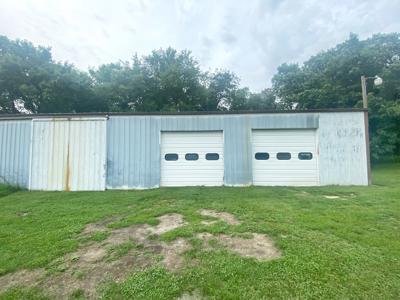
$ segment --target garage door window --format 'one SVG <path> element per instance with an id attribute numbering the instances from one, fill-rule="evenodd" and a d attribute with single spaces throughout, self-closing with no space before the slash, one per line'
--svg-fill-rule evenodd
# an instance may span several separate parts
<path id="1" fill-rule="evenodd" d="M 278 160 L 290 160 L 291 158 L 291 154 L 288 152 L 278 152 L 276 156 Z"/>
<path id="2" fill-rule="evenodd" d="M 268 160 L 269 158 L 269 153 L 265 152 L 259 152 L 255 153 L 255 159 L 258 160 Z"/>
<path id="3" fill-rule="evenodd" d="M 178 159 L 178 154 L 172 153 L 167 153 L 169 154 L 165 154 L 165 160 L 168 161 L 177 161 Z"/>
<path id="4" fill-rule="evenodd" d="M 185 159 L 189 161 L 194 161 L 198 160 L 199 156 L 197 153 L 188 153 L 185 155 Z"/>
<path id="5" fill-rule="evenodd" d="M 300 152 L 298 155 L 299 160 L 311 160 L 313 158 L 313 154 L 310 152 Z"/>
<path id="6" fill-rule="evenodd" d="M 207 153 L 205 157 L 207 161 L 208 160 L 219 160 L 219 154 L 217 153 Z"/>

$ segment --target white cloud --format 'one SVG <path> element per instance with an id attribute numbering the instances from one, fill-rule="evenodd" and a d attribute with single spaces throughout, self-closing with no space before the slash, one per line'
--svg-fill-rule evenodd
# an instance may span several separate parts
<path id="1" fill-rule="evenodd" d="M 227 68 L 238 74 L 244 84 L 256 91 L 270 85 L 270 81 L 278 65 L 284 62 L 301 62 L 319 51 L 333 46 L 347 38 L 350 32 L 358 33 L 363 39 L 377 32 L 387 32 L 400 31 L 400 21 L 398 14 L 400 7 L 400 0 L 361 1 L 349 0 L 326 1 L 308 0 L 303 1 L 291 0 L 247 0 L 240 1 L 222 0 L 218 1 L 208 0 L 201 1 L 125 0 L 54 1 L 50 0 L 3 0 L 0 4 L 0 33 L 11 38 L 25 38 L 36 44 L 51 46 L 53 55 L 58 60 L 68 60 L 84 70 L 88 67 L 119 60 L 129 60 L 135 52 L 145 55 L 154 49 L 171 46 L 178 49 L 190 49 L 199 60 L 204 69 Z"/>

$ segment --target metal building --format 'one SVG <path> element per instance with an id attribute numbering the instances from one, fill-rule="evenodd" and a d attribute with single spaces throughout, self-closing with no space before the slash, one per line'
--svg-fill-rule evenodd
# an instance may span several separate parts
<path id="1" fill-rule="evenodd" d="M 60 114 L 46 115 L 0 116 L 0 181 L 36 190 L 69 190 L 142 189 L 163 186 L 191 186 L 195 185 L 214 186 L 243 186 L 252 185 L 271 186 L 368 185 L 369 179 L 367 136 L 365 130 L 366 110 L 331 110 L 327 111 L 291 111 L 223 113 L 94 114 L 68 115 Z"/>

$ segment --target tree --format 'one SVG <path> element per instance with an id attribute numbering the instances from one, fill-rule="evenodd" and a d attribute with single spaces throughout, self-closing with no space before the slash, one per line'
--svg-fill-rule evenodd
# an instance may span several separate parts
<path id="1" fill-rule="evenodd" d="M 371 155 L 374 160 L 384 160 L 391 159 L 400 153 L 400 61 L 396 61 L 384 68 L 381 74 L 384 81 L 382 86 L 373 90 L 368 96 L 369 103 L 370 117 L 371 145 Z"/>
<path id="2" fill-rule="evenodd" d="M 272 89 L 265 89 L 258 93 L 250 93 L 250 96 L 246 104 L 243 108 L 240 109 L 245 110 L 250 110 L 254 111 L 261 110 L 273 110 L 278 109 L 280 108 L 278 104 L 276 102 L 276 96 L 273 91 Z"/>
<path id="3" fill-rule="evenodd" d="M 90 72 L 96 83 L 96 91 L 99 97 L 107 98 L 109 106 L 113 111 L 178 111 L 201 110 L 204 108 L 206 99 L 206 89 L 204 85 L 205 75 L 201 72 L 198 62 L 194 59 L 189 51 L 183 51 L 179 52 L 171 48 L 167 48 L 169 49 L 153 51 L 150 55 L 139 58 L 135 55 L 131 62 L 126 62 L 114 64 L 104 65 Z"/>
<path id="4" fill-rule="evenodd" d="M 277 73 L 273 78 L 273 89 L 280 104 L 284 107 L 290 109 L 344 108 L 362 107 L 362 100 L 360 84 L 360 76 L 365 75 L 369 76 L 380 75 L 384 80 L 384 85 L 379 88 L 369 85 L 370 99 L 370 121 L 371 153 L 374 160 L 394 155 L 399 148 L 400 133 L 399 120 L 399 76 L 400 34 L 394 33 L 392 34 L 377 34 L 368 39 L 360 41 L 356 35 L 351 34 L 349 39 L 333 48 L 322 52 L 312 57 L 301 66 L 284 64 L 279 67 Z"/>
<path id="5" fill-rule="evenodd" d="M 204 110 L 210 111 L 221 110 L 230 110 L 236 93 L 239 87 L 239 78 L 233 73 L 227 70 L 216 70 L 216 72 L 208 74 L 207 95 L 206 106 L 205 104 Z"/>
<path id="6" fill-rule="evenodd" d="M 3 36 L 0 36 L 0 113 L 12 113 L 29 112 L 33 113 L 56 112 L 71 112 L 94 111 L 105 109 L 105 106 L 96 98 L 92 88 L 92 80 L 86 73 L 79 71 L 72 65 L 67 63 L 63 64 L 54 62 L 51 55 L 50 48 L 40 47 L 35 47 L 30 42 L 20 40 L 12 41 Z"/>
<path id="7" fill-rule="evenodd" d="M 120 62 L 105 65 L 101 65 L 98 69 L 94 70 L 95 69 L 90 70 L 90 74 L 94 81 L 94 89 L 97 96 L 107 103 L 108 111 L 125 111 L 134 110 L 141 103 L 141 99 L 145 90 L 143 77 L 139 70 L 136 66 L 132 67 L 129 62 Z"/>

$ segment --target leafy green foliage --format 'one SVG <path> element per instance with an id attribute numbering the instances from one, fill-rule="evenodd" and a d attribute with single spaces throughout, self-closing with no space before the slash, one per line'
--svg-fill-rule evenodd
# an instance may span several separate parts
<path id="1" fill-rule="evenodd" d="M 151 54 L 140 59 L 136 55 L 131 62 L 126 62 L 114 64 L 104 65 L 95 70 L 89 71 L 96 83 L 95 90 L 99 96 L 108 99 L 109 108 L 113 111 L 178 111 L 201 110 L 206 96 L 206 88 L 202 85 L 203 75 L 201 72 L 197 61 L 191 56 L 190 52 L 186 51 L 178 52 L 172 48 L 154 51 Z"/>
<path id="2" fill-rule="evenodd" d="M 398 153 L 400 145 L 400 34 L 395 33 L 391 34 L 378 34 L 361 42 L 356 35 L 352 34 L 348 40 L 327 51 L 322 52 L 312 57 L 301 66 L 294 64 L 284 64 L 279 67 L 277 73 L 273 78 L 273 89 L 282 107 L 290 109 L 352 108 L 362 106 L 362 99 L 360 81 L 362 75 L 371 77 L 377 75 L 383 78 L 383 85 L 378 87 L 373 86 L 372 80 L 368 81 L 370 120 L 371 154 L 374 160 L 386 159 Z"/>
<path id="3" fill-rule="evenodd" d="M 50 48 L 36 47 L 29 42 L 20 40 L 12 41 L 4 36 L 0 36 L 0 113 L 8 113 L 31 112 L 35 113 L 58 112 L 74 112 L 97 111 L 106 109 L 103 103 L 97 98 L 92 89 L 92 80 L 87 73 L 79 71 L 72 65 L 67 63 L 57 63 L 52 60 Z"/>
<path id="4" fill-rule="evenodd" d="M 53 60 L 49 48 L 33 46 L 30 42 L 18 40 L 12 41 L 4 36 L 0 36 L 0 113 L 44 113 L 112 111 L 116 112 L 127 111 L 147 112 L 152 111 L 204 111 L 248 109 L 269 109 L 275 107 L 271 92 L 252 93 L 246 88 L 239 88 L 239 78 L 234 74 L 226 70 L 218 70 L 212 73 L 201 71 L 199 64 L 189 51 L 178 51 L 171 48 L 156 50 L 149 55 L 139 58 L 136 54 L 130 61 L 106 64 L 90 70 L 88 73 L 77 70 L 73 65 L 66 63 L 58 63 Z"/>

